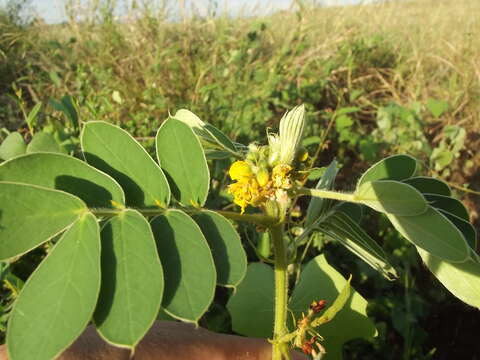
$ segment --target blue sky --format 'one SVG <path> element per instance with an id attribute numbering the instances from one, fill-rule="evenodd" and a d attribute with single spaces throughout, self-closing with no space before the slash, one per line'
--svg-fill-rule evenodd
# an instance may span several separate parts
<path id="1" fill-rule="evenodd" d="M 187 3 L 193 3 L 200 11 L 207 9 L 209 3 L 217 3 L 221 9 L 227 7 L 232 14 L 239 11 L 242 9 L 250 9 L 250 11 L 254 8 L 263 12 L 268 12 L 274 10 L 287 9 L 291 6 L 292 0 L 187 0 Z M 30 0 L 34 13 L 43 18 L 50 23 L 55 23 L 63 21 L 65 18 L 64 8 L 66 0 Z M 318 2 L 325 4 L 333 4 L 344 5 L 361 2 L 363 0 L 319 0 Z M 121 0 L 117 2 L 125 9 L 125 3 L 129 3 L 129 0 Z M 0 6 L 5 5 L 8 0 L 0 0 Z M 80 3 L 84 3 L 89 2 L 86 0 L 79 0 Z M 170 3 L 175 3 L 175 1 L 170 1 Z M 137 1 L 140 3 L 143 1 Z"/>

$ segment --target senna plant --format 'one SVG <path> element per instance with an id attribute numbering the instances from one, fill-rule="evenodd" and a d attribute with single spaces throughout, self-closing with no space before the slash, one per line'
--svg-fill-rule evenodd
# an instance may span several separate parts
<path id="1" fill-rule="evenodd" d="M 25 284 L 11 311 L 7 331 L 8 354 L 12 360 L 55 358 L 76 339 L 91 320 L 107 343 L 133 350 L 157 318 L 164 315 L 197 324 L 212 302 L 216 285 L 234 288 L 227 305 L 235 333 L 270 338 L 273 360 L 288 359 L 291 347 L 299 348 L 314 358 L 341 359 L 342 344 L 355 337 L 375 337 L 376 329 L 366 315 L 366 300 L 320 254 L 303 266 L 304 254 L 318 233 L 339 242 L 390 281 L 397 277 L 383 250 L 359 225 L 360 210 L 366 206 L 386 216 L 397 230 L 416 247 L 426 266 L 456 296 L 471 306 L 480 307 L 480 262 L 476 252 L 476 234 L 465 207 L 453 197 L 448 186 L 440 180 L 418 176 L 416 160 L 407 155 L 391 156 L 375 164 L 361 176 L 352 193 L 332 191 L 338 169 L 335 160 L 327 167 L 315 188 L 306 188 L 305 184 L 313 164 L 301 143 L 305 119 L 304 106 L 298 106 L 281 118 L 278 134 L 268 133 L 268 144 L 238 144 L 187 110 L 181 110 L 164 122 L 156 134 L 156 160 L 152 158 L 136 140 L 121 128 L 104 122 L 93 121 L 84 123 L 80 138 L 83 159 L 52 152 L 35 152 L 13 157 L 0 165 L 0 260 L 11 262 L 47 241 L 56 244 Z M 211 182 L 207 159 L 234 158 L 229 170 L 230 182 L 227 189 L 240 212 L 205 208 Z M 248 264 L 240 238 L 232 221 L 252 222 L 269 235 L 274 257 Z M 295 237 L 286 229 L 290 224 L 291 209 L 300 195 L 312 197 L 298 233 Z"/>

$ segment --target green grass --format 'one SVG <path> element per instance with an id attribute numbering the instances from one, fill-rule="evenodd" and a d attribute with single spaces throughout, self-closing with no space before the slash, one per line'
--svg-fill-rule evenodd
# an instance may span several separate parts
<path id="1" fill-rule="evenodd" d="M 271 16 L 233 19 L 223 15 L 212 18 L 191 17 L 175 23 L 168 22 L 166 10 L 147 10 L 128 14 L 122 23 L 114 22 L 109 11 L 78 13 L 68 8 L 71 20 L 82 14 L 83 21 L 73 21 L 60 25 L 48 25 L 38 22 L 22 28 L 1 20 L 0 56 L 6 61 L 0 66 L 2 93 L 13 93 L 13 87 L 23 90 L 22 96 L 28 107 L 68 94 L 77 100 L 82 120 L 101 119 L 122 124 L 141 138 L 149 136 L 167 116 L 182 107 L 187 107 L 241 142 L 263 137 L 266 128 L 275 125 L 285 110 L 301 102 L 306 103 L 311 119 L 310 135 L 319 135 L 331 118 L 331 111 L 350 106 L 360 107 L 353 117 L 352 131 L 368 135 L 376 126 L 378 108 L 392 102 L 408 108 L 418 101 L 424 134 L 433 147 L 441 143 L 443 126 L 451 124 L 461 125 L 470 133 L 479 131 L 480 65 L 477 55 L 480 45 L 477 33 L 480 26 L 476 17 L 480 4 L 468 0 L 452 1 L 397 1 L 374 5 L 322 8 L 304 8 L 296 12 L 279 12 Z M 11 121 L 19 106 L 8 99 L 1 108 L 0 121 L 11 129 L 19 124 Z M 445 101 L 450 105 L 438 120 L 424 107 L 432 98 Z M 399 150 L 387 143 L 382 148 L 387 153 Z M 474 155 L 462 156 L 463 164 Z M 98 2 L 92 0 L 91 5 L 98 7 Z"/>
<path id="2" fill-rule="evenodd" d="M 38 128 L 69 126 L 62 114 L 50 105 L 48 100 L 70 95 L 77 101 L 80 120 L 104 120 L 120 124 L 148 144 L 162 120 L 184 106 L 242 143 L 264 138 L 267 127 L 275 128 L 284 112 L 299 103 L 305 103 L 308 111 L 307 146 L 311 154 L 322 144 L 317 166 L 325 165 L 335 156 L 344 166 L 339 175 L 340 187 L 349 189 L 368 164 L 387 154 L 407 152 L 421 159 L 424 171 L 443 178 L 455 185 L 480 190 L 478 179 L 480 115 L 480 23 L 478 19 L 480 2 L 473 0 L 417 0 L 389 2 L 374 5 L 322 8 L 305 8 L 296 12 L 279 12 L 268 17 L 232 18 L 221 15 L 214 18 L 185 18 L 176 23 L 168 22 L 166 11 L 147 9 L 135 17 L 130 12 L 124 22 L 114 22 L 108 9 L 94 13 L 92 9 L 81 14 L 70 8 L 70 19 L 82 14 L 84 21 L 71 21 L 61 25 L 49 25 L 39 22 L 20 26 L 4 15 L 0 15 L 0 126 L 15 131 L 19 126 L 28 141 L 31 136 L 24 122 L 21 107 L 27 112 L 40 102 L 44 104 L 38 119 Z M 350 359 L 432 359 L 428 352 L 435 348 L 450 358 L 470 358 L 459 337 L 451 350 L 444 347 L 451 343 L 447 337 L 428 337 L 439 325 L 437 314 L 452 312 L 455 326 L 468 322 L 471 315 L 438 285 L 425 286 L 433 281 L 419 265 L 414 251 L 382 221 L 374 222 L 369 219 L 368 229 L 381 229 L 373 234 L 388 250 L 403 275 L 399 282 L 391 284 L 378 279 L 365 266 L 332 245 L 329 250 L 345 273 L 360 273 L 357 282 L 372 302 L 371 311 L 380 327 L 380 339 L 372 345 L 352 345 Z M 453 159 L 438 170 L 431 154 L 434 148 L 452 150 Z M 467 134 L 464 140 L 449 137 L 445 131 L 451 124 L 464 128 Z M 435 116 L 428 105 L 437 101 L 448 104 L 448 108 Z M 478 210 L 477 197 L 468 197 L 474 220 Z M 225 163 L 214 168 L 218 178 L 222 177 Z"/>

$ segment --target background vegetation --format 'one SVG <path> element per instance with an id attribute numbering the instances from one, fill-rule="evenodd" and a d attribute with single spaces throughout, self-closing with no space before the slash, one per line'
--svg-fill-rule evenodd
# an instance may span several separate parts
<path id="1" fill-rule="evenodd" d="M 62 148 L 75 154 L 78 132 L 74 117 L 63 104 L 72 104 L 81 121 L 104 120 L 122 125 L 149 148 L 160 123 L 179 108 L 187 108 L 242 143 L 263 139 L 267 128 L 276 126 L 283 113 L 297 104 L 306 103 L 308 113 L 308 125 L 305 144 L 312 156 L 318 152 L 316 166 L 326 166 L 335 156 L 343 168 L 338 175 L 343 189 L 353 189 L 359 173 L 381 157 L 396 153 L 408 153 L 420 159 L 423 173 L 439 177 L 448 182 L 470 209 L 474 221 L 478 218 L 480 141 L 480 2 L 473 0 L 418 0 L 414 1 L 394 1 L 371 5 L 321 8 L 297 2 L 296 10 L 262 17 L 232 17 L 217 13 L 214 1 L 209 15 L 173 16 L 168 2 L 162 7 L 136 6 L 120 18 L 114 16 L 114 1 L 93 1 L 83 10 L 68 1 L 66 24 L 52 25 L 20 17 L 16 0 L 0 14 L 0 141 L 17 128 L 28 142 L 38 129 L 52 133 Z M 332 262 L 345 274 L 354 273 L 354 286 L 370 300 L 370 314 L 378 324 L 379 336 L 373 343 L 353 342 L 347 348 L 347 359 L 480 359 L 480 346 L 476 338 L 480 314 L 449 294 L 423 267 L 413 248 L 385 223 L 373 220 L 366 214 L 367 229 L 392 256 L 401 278 L 390 284 L 328 239 L 319 239 L 317 249 L 325 246 Z M 0 308 L 0 327 L 5 325 L 10 301 L 17 293 L 33 266 L 48 250 L 48 246 L 15 266 L 0 268 L 3 287 Z M 215 305 L 203 321 L 203 325 L 218 331 L 229 332 L 229 320 L 224 308 L 225 294 L 219 292 Z M 215 162 L 214 176 L 221 184 L 228 162 Z M 246 227 L 244 236 L 255 243 L 254 232 Z M 223 193 L 209 200 L 224 204 Z M 254 260 L 254 253 L 245 240 L 245 246 Z"/>

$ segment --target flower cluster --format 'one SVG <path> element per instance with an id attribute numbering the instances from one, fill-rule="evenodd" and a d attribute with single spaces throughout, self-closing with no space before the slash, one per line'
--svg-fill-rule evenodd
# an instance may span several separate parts
<path id="1" fill-rule="evenodd" d="M 229 174 L 232 180 L 237 181 L 229 185 L 228 192 L 234 196 L 234 203 L 240 206 L 242 214 L 248 205 L 256 207 L 265 206 L 267 202 L 273 201 L 281 205 L 285 210 L 288 206 L 290 199 L 289 192 L 294 186 L 297 181 L 303 180 L 307 166 L 308 154 L 305 150 L 299 147 L 304 125 L 304 109 L 302 105 L 285 114 L 280 123 L 280 135 L 268 134 L 269 145 L 261 146 L 250 144 L 245 160 L 236 161 L 230 166 Z"/>

